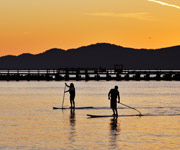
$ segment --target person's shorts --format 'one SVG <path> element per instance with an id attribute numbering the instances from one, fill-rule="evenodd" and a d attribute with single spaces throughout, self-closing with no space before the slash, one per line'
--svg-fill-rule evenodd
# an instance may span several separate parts
<path id="1" fill-rule="evenodd" d="M 116 109 L 117 107 L 117 102 L 116 101 L 112 101 L 111 99 L 111 107 L 112 109 Z"/>
<path id="2" fill-rule="evenodd" d="M 70 95 L 70 101 L 73 101 L 75 99 L 75 95 Z"/>

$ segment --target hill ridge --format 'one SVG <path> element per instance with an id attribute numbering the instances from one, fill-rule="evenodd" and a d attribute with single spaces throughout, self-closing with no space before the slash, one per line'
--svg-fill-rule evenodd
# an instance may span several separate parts
<path id="1" fill-rule="evenodd" d="M 32 54 L 26 53 L 16 56 L 6 56 L 0 57 L 0 69 L 55 69 L 67 67 L 88 67 L 86 68 L 93 67 L 113 67 L 114 64 L 122 64 L 125 69 L 155 69 L 180 70 L 180 62 L 179 58 L 180 54 L 180 46 L 176 46 L 163 48 L 159 49 L 137 49 L 119 46 L 114 44 L 106 43 L 97 43 L 86 46 L 83 46 L 78 48 L 70 49 L 66 50 L 55 48 L 50 49 L 38 54 Z"/>

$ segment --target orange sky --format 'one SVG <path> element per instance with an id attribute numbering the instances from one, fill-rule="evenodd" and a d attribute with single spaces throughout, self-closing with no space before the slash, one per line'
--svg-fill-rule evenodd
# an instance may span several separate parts
<path id="1" fill-rule="evenodd" d="M 127 47 L 140 48 L 158 48 L 177 45 L 180 45 L 180 0 L 28 0 L 30 1 L 22 0 L 6 0 L 0 3 L 0 56 L 11 54 L 12 55 L 18 55 L 22 53 L 39 53 L 54 47 L 63 49 L 76 48 L 80 46 L 92 44 L 99 42 L 107 42 Z"/>

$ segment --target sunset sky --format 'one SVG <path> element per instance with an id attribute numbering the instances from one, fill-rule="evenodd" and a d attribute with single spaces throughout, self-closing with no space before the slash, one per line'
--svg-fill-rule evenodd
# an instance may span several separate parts
<path id="1" fill-rule="evenodd" d="M 170 46 L 180 45 L 180 0 L 5 0 L 1 0 L 0 5 L 0 56 L 9 55 L 18 55 L 22 53 L 32 53 L 34 54 L 42 52 L 51 48 L 60 48 L 64 49 L 75 48 L 82 46 L 96 43 L 105 42 L 133 48 L 158 48 Z"/>

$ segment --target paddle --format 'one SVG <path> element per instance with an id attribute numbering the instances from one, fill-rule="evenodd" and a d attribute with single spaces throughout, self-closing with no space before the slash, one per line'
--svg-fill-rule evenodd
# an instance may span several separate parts
<path id="1" fill-rule="evenodd" d="M 134 108 L 122 103 L 118 103 L 132 109 L 136 110 L 139 114 L 139 116 L 143 116 L 140 111 Z"/>
<path id="2" fill-rule="evenodd" d="M 64 91 L 62 104 L 62 110 L 63 108 L 64 100 L 65 96 L 65 92 L 66 86 L 65 84 Z"/>

